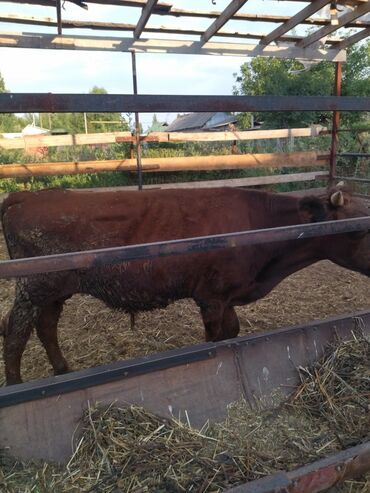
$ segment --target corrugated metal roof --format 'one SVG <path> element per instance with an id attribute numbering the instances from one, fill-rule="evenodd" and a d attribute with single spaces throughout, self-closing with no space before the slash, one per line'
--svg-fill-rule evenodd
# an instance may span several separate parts
<path id="1" fill-rule="evenodd" d="M 191 129 L 198 128 L 202 128 L 207 122 L 214 114 L 213 112 L 207 112 L 203 113 L 192 113 L 178 116 L 167 128 L 167 131 L 171 132 L 172 131 L 178 131 Z"/>
<path id="2" fill-rule="evenodd" d="M 203 113 L 192 113 L 178 116 L 167 128 L 166 131 L 170 132 L 197 129 L 207 129 L 234 122 L 237 119 L 222 112 L 205 112 Z M 213 120 L 216 122 L 214 124 L 209 120 Z M 219 119 L 214 117 L 219 116 Z"/>

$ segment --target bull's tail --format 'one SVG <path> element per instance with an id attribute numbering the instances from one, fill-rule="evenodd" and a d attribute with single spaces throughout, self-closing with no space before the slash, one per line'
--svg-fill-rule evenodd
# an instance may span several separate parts
<path id="1" fill-rule="evenodd" d="M 8 326 L 10 311 L 4 318 L 0 320 L 0 336 L 5 336 L 8 328 Z"/>
<path id="2" fill-rule="evenodd" d="M 20 194 L 24 194 L 26 192 L 15 192 L 8 195 L 2 203 L 0 209 L 1 230 L 2 230 L 4 237 L 9 257 L 12 258 L 7 229 L 5 224 L 4 217 L 8 209 L 12 206 L 20 203 Z"/>

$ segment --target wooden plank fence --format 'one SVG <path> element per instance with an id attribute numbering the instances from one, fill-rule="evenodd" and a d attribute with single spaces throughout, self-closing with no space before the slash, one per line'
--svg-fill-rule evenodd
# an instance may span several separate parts
<path id="1" fill-rule="evenodd" d="M 318 125 L 307 128 L 282 129 L 274 130 L 258 130 L 215 132 L 155 132 L 141 135 L 139 139 L 143 142 L 157 142 L 161 143 L 170 142 L 185 142 L 194 141 L 198 142 L 225 141 L 237 141 L 267 139 L 302 137 L 313 137 L 326 133 L 328 128 Z M 17 149 L 23 149 L 39 147 L 50 147 L 84 145 L 111 144 L 118 142 L 136 142 L 136 137 L 129 132 L 120 132 L 115 132 L 67 135 L 36 135 L 13 138 L 0 138 L 0 149 L 6 150 Z"/>
<path id="2" fill-rule="evenodd" d="M 142 158 L 142 171 L 149 172 L 196 171 L 237 169 L 266 167 L 271 168 L 322 166 L 328 165 L 330 155 L 314 151 L 305 151 L 303 152 L 277 153 L 234 155 L 206 156 L 176 157 L 164 158 Z M 8 164 L 0 166 L 0 178 L 7 178 L 62 175 L 114 171 L 137 171 L 136 159 L 124 159 L 122 160 L 80 161 L 72 162 L 59 162 L 16 164 Z"/>

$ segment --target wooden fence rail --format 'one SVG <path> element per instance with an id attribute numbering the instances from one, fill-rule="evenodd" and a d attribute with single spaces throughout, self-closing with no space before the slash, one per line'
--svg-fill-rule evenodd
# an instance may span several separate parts
<path id="1" fill-rule="evenodd" d="M 182 142 L 195 141 L 199 142 L 224 141 L 236 141 L 283 138 L 304 137 L 314 137 L 326 132 L 328 128 L 316 125 L 309 128 L 282 129 L 274 130 L 259 130 L 214 132 L 157 132 L 141 135 L 140 140 L 143 142 Z M 23 149 L 39 147 L 48 147 L 101 144 L 111 144 L 117 142 L 136 142 L 136 137 L 129 132 L 118 132 L 113 132 L 84 134 L 66 135 L 36 135 L 12 138 L 0 138 L 0 149 L 8 150 L 15 149 Z"/>
<path id="2" fill-rule="evenodd" d="M 304 152 L 276 153 L 234 155 L 154 158 L 142 158 L 142 167 L 143 171 L 157 172 L 222 170 L 231 169 L 256 168 L 266 167 L 273 168 L 324 166 L 329 163 L 329 155 L 313 151 Z M 9 164 L 0 166 L 0 178 L 7 178 L 62 175 L 114 171 L 136 171 L 136 159 L 124 159 L 122 160 L 82 161 L 70 162 L 58 162 L 19 164 Z"/>

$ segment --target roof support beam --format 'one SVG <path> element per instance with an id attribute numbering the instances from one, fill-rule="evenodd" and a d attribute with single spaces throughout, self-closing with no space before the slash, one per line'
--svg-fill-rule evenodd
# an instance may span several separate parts
<path id="1" fill-rule="evenodd" d="M 134 40 L 133 38 L 96 36 L 80 36 L 66 35 L 60 36 L 48 34 L 33 33 L 27 34 L 4 32 L 0 32 L 0 47 L 64 50 L 98 51 L 129 52 L 134 50 L 138 53 L 168 53 L 210 55 L 239 56 L 245 57 L 250 56 L 257 56 L 316 60 L 339 61 L 346 61 L 346 55 L 345 50 L 338 50 L 334 48 L 317 48 L 299 49 L 296 45 L 286 46 L 269 45 L 265 47 L 259 45 L 236 42 L 232 43 L 210 42 L 203 46 L 200 42 L 183 39 L 156 39 Z"/>
<path id="2" fill-rule="evenodd" d="M 350 22 L 370 12 L 370 1 L 364 3 L 352 11 L 342 15 L 338 19 L 338 25 L 329 25 L 319 29 L 298 43 L 297 42 L 297 46 L 301 48 L 305 48 L 310 45 L 331 33 L 344 26 Z"/>
<path id="3" fill-rule="evenodd" d="M 336 48 L 343 49 L 345 49 L 350 46 L 365 38 L 370 36 L 370 27 L 364 29 L 353 35 L 345 39 L 336 45 Z"/>
<path id="4" fill-rule="evenodd" d="M 246 0 L 233 0 L 225 9 L 215 21 L 210 25 L 201 38 L 201 44 L 205 44 L 212 36 L 216 34 L 219 29 L 248 1 Z"/>
<path id="5" fill-rule="evenodd" d="M 214 19 L 219 17 L 222 12 L 213 10 L 212 11 L 180 9 L 176 8 L 169 4 L 158 1 L 152 10 L 152 15 L 163 15 L 175 17 L 189 17 Z M 241 13 L 237 12 L 230 18 L 233 20 L 238 20 L 256 22 L 263 22 L 280 23 L 287 22 L 290 18 L 290 16 L 273 15 L 263 14 Z M 144 8 L 145 0 L 93 0 L 86 0 L 86 3 L 102 4 L 109 5 L 115 5 Z M 305 19 L 301 23 L 303 24 L 325 26 L 331 24 L 331 20 L 323 17 L 310 17 Z M 370 22 L 365 20 L 355 20 L 345 26 L 363 28 L 370 27 Z M 55 6 L 55 0 L 37 0 L 37 4 L 51 6 Z M 30 3 L 32 0 L 18 0 L 17 3 Z M 1 3 L 8 0 L 0 0 Z M 31 3 L 36 4 L 36 2 Z"/>
<path id="6" fill-rule="evenodd" d="M 78 20 L 69 20 L 63 19 L 61 25 L 64 29 L 72 28 L 85 29 L 89 29 L 107 31 L 111 30 L 116 31 L 133 32 L 135 29 L 135 24 L 82 21 Z M 0 14 L 0 22 L 30 25 L 53 27 L 58 26 L 56 21 L 48 17 L 21 16 L 10 14 Z M 199 29 L 184 29 L 168 26 L 163 26 L 159 27 L 145 27 L 144 32 L 186 35 L 193 35 L 201 36 L 204 31 Z M 247 39 L 262 39 L 266 34 L 259 34 L 244 32 L 235 32 L 222 30 L 217 33 L 218 37 L 225 37 Z M 295 43 L 304 38 L 301 36 L 291 36 L 289 35 L 280 37 L 280 40 L 288 43 Z M 327 42 L 333 45 L 337 45 L 341 40 L 340 38 L 332 38 Z"/>
<path id="7" fill-rule="evenodd" d="M 310 4 L 293 16 L 286 22 L 282 25 L 278 27 L 260 41 L 260 44 L 267 45 L 274 41 L 280 37 L 284 34 L 292 29 L 299 24 L 304 20 L 331 2 L 331 0 L 315 0 Z"/>
<path id="8" fill-rule="evenodd" d="M 134 38 L 138 40 L 143 31 L 149 19 L 154 8 L 158 1 L 159 0 L 148 0 L 146 6 L 143 8 L 141 16 L 138 22 L 134 31 Z"/>

